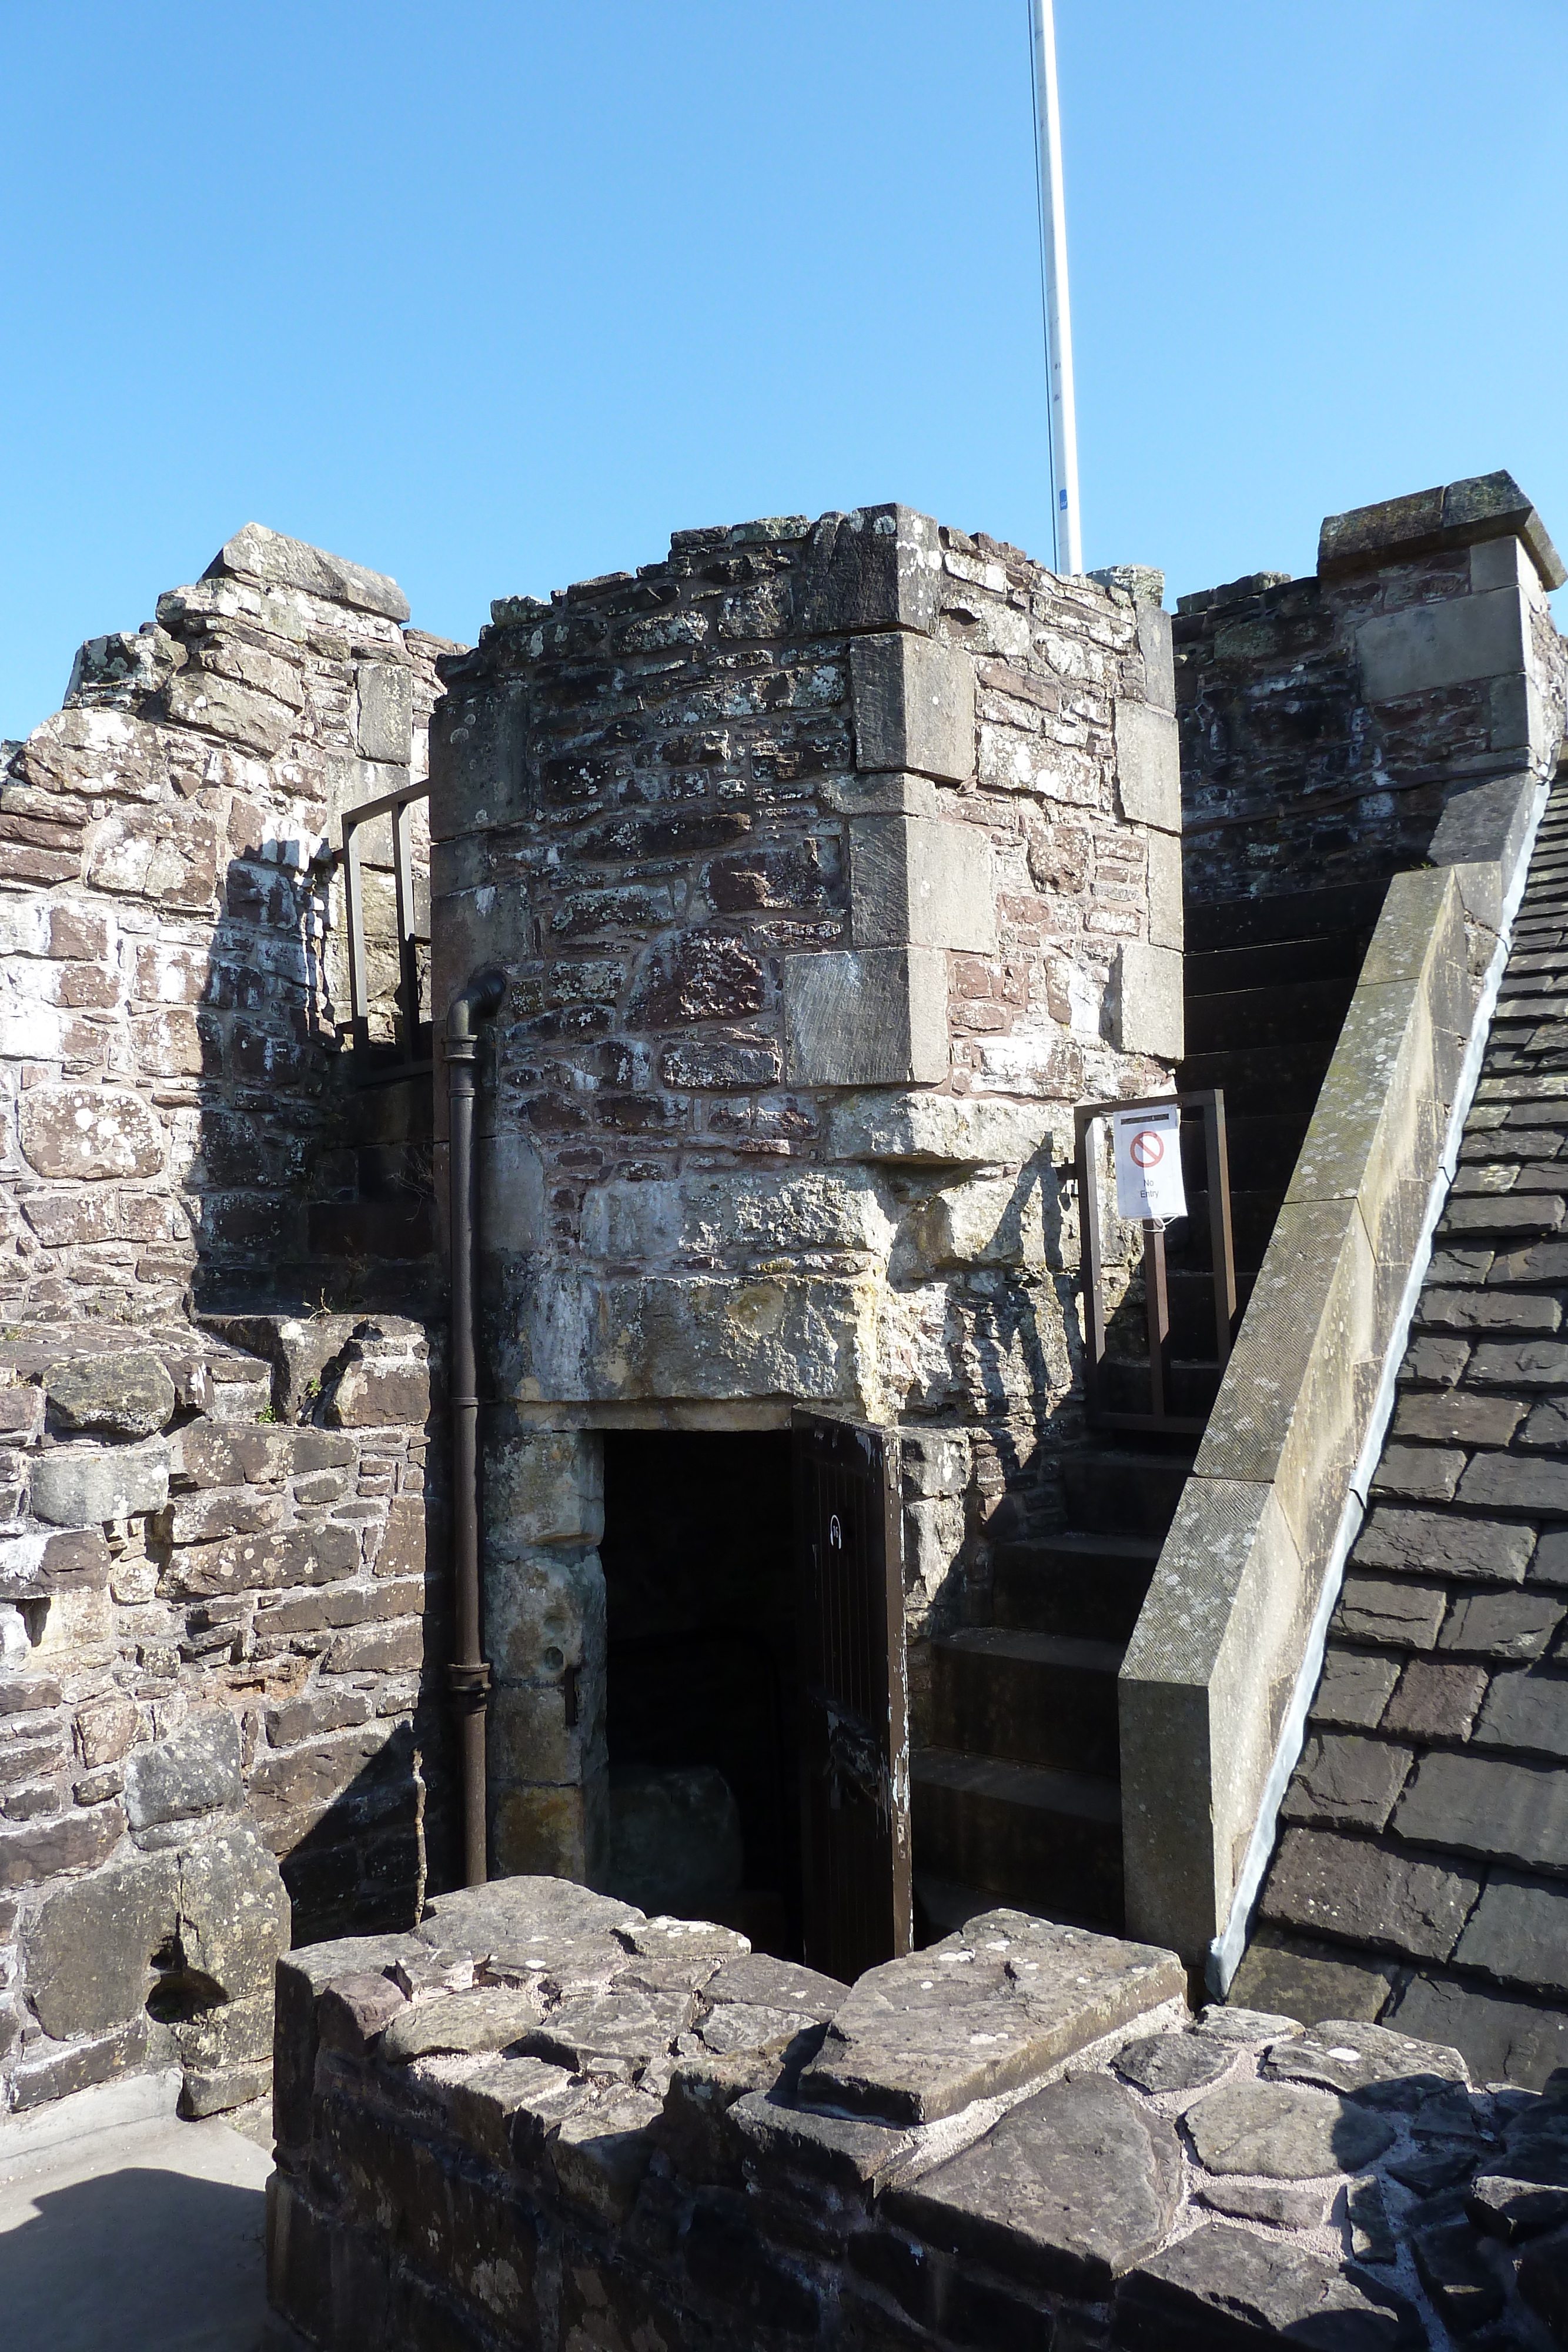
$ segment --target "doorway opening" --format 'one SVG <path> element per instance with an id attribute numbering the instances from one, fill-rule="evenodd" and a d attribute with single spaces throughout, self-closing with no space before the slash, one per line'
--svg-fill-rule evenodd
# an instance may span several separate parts
<path id="1" fill-rule="evenodd" d="M 607 1718 L 611 1818 L 607 1889 L 651 1912 L 708 1916 L 746 1933 L 755 1948 L 789 1958 L 800 1956 L 801 1894 L 798 1661 L 792 1542 L 791 1452 L 789 1432 L 683 1433 L 606 1432 L 602 1559 L 607 1601 Z"/>

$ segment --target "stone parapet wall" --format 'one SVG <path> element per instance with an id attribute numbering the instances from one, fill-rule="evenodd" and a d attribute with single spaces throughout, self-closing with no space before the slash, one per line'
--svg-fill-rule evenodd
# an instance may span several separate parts
<path id="1" fill-rule="evenodd" d="M 1546 2344 L 1537 2315 L 1560 2312 L 1568 2257 L 1568 2101 L 1473 2085 L 1456 2051 L 1351 2021 L 1307 2033 L 1287 2018 L 1213 2008 L 1189 2021 L 1175 1956 L 999 1911 L 848 1988 L 758 1955 L 730 1930 L 643 1914 L 552 1880 L 508 1880 L 434 1902 L 415 1933 L 320 1947 L 280 1964 L 267 2273 L 274 2307 L 322 2352 L 373 2341 L 401 2352 L 567 2347 L 695 2352 L 805 2345 L 880 2352 L 993 2346 L 1205 2352 L 1220 2344 L 1439 2347 L 1495 2321 L 1489 2343 Z"/>
<path id="2" fill-rule="evenodd" d="M 1564 570 L 1533 508 L 1504 473 L 1330 518 L 1323 523 L 1317 576 L 1298 580 L 1265 572 L 1182 599 L 1173 626 L 1182 750 L 1186 891 L 1192 903 L 1388 877 L 1422 861 L 1449 794 L 1489 777 L 1525 771 L 1550 775 L 1563 738 L 1568 653 L 1553 625 L 1546 593 L 1563 583 Z"/>
<path id="3" fill-rule="evenodd" d="M 338 885 L 329 867 L 342 812 L 421 773 L 440 642 L 404 627 L 409 608 L 394 583 L 251 524 L 226 543 L 202 581 L 167 593 L 141 632 L 90 640 L 78 656 L 63 710 L 0 755 L 0 1160 L 5 1220 L 0 1298 L 10 1319 L 99 1314 L 152 1322 L 178 1313 L 193 1290 L 204 1305 L 310 1295 L 343 1270 L 329 1262 L 308 1286 L 308 1194 L 322 1154 L 345 1139 L 333 1082 L 349 1005 Z M 375 1025 L 387 1025 L 396 977 L 387 845 L 371 843 L 367 899 Z M 329 1194 L 343 1171 L 319 1171 Z"/>
<path id="4" fill-rule="evenodd" d="M 25 2107 L 133 2069 L 179 2062 L 187 2113 L 234 2105 L 265 2089 L 270 2057 L 272 1960 L 290 1939 L 408 1920 L 453 1868 L 455 1811 L 440 1696 L 426 1691 L 446 1650 L 445 1600 L 425 1560 L 431 1371 L 423 1329 L 404 1321 L 344 1317 L 247 1318 L 230 1328 L 19 1326 L 0 1343 L 0 2107 Z"/>

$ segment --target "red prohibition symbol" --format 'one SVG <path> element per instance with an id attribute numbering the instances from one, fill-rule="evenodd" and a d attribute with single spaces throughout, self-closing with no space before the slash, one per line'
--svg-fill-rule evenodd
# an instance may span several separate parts
<path id="1" fill-rule="evenodd" d="M 1139 1168 L 1149 1168 L 1158 1163 L 1164 1153 L 1164 1144 L 1160 1136 L 1153 1130 L 1141 1130 L 1134 1135 L 1129 1147 L 1131 1159 Z"/>

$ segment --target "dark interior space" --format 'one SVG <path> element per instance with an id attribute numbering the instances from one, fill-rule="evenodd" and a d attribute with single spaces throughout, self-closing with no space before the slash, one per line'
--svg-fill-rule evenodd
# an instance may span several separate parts
<path id="1" fill-rule="evenodd" d="M 756 1948 L 787 1958 L 799 1955 L 800 1895 L 797 1666 L 791 1548 L 790 1440 L 784 1431 L 734 1433 L 608 1433 L 605 1437 L 605 1528 L 601 1549 L 608 1606 L 608 1734 L 612 1799 L 613 1891 L 656 1909 L 697 1908 L 748 1935 Z"/>

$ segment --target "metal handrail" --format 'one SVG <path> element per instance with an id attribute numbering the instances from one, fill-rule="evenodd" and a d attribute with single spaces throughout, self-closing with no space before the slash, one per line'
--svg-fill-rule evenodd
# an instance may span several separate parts
<path id="1" fill-rule="evenodd" d="M 434 1045 L 430 1023 L 419 1020 L 418 946 L 430 944 L 430 933 L 416 929 L 410 814 L 416 802 L 429 800 L 429 781 L 424 778 L 341 813 L 343 845 L 334 862 L 340 862 L 344 872 L 350 1004 L 350 1029 L 356 1076 L 361 1078 L 420 1073 L 434 1070 Z M 391 820 L 400 975 L 399 996 L 402 1009 L 401 1052 L 394 1056 L 381 1053 L 372 1066 L 368 1022 L 370 999 L 366 964 L 359 828 L 384 814 Z"/>
<path id="2" fill-rule="evenodd" d="M 1165 1351 L 1169 1334 L 1169 1308 L 1163 1223 L 1145 1219 L 1145 1309 L 1147 1318 L 1151 1405 L 1146 1414 L 1113 1410 L 1104 1402 L 1102 1378 L 1107 1339 L 1100 1223 L 1099 1163 L 1090 1146 L 1090 1133 L 1097 1120 L 1131 1110 L 1196 1109 L 1203 1116 L 1214 1294 L 1216 1357 L 1222 1373 L 1231 1349 L 1237 1303 L 1223 1090 L 1205 1089 L 1151 1097 L 1087 1103 L 1075 1108 L 1074 1121 L 1086 1309 L 1085 1409 L 1090 1423 L 1105 1427 L 1185 1435 L 1202 1433 L 1207 1418 L 1166 1412 Z"/>

